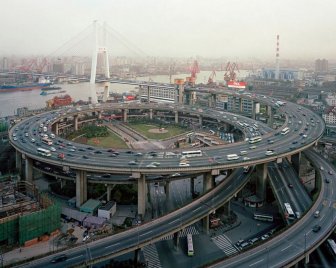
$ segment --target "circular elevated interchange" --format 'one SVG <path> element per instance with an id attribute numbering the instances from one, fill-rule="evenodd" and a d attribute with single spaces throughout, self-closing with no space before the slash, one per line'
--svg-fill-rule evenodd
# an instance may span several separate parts
<path id="1" fill-rule="evenodd" d="M 101 105 L 97 107 L 82 107 L 80 112 L 74 108 L 57 114 L 53 112 L 29 118 L 21 122 L 10 130 L 11 143 L 17 151 L 25 155 L 26 159 L 33 159 L 54 165 L 67 166 L 75 170 L 82 170 L 94 172 L 126 174 L 139 174 L 138 179 L 143 174 L 171 174 L 177 172 L 186 173 L 209 172 L 215 176 L 219 170 L 235 169 L 241 166 L 262 164 L 296 154 L 317 142 L 324 132 L 324 123 L 317 115 L 307 109 L 302 108 L 289 102 L 285 108 L 286 122 L 283 127 L 275 131 L 268 131 L 263 134 L 263 140 L 256 144 L 258 148 L 250 149 L 251 145 L 247 141 L 223 146 L 216 146 L 208 148 L 202 148 L 202 156 L 189 158 L 190 167 L 179 167 L 180 156 L 160 158 L 160 166 L 148 168 L 147 165 L 151 163 L 153 159 L 146 159 L 144 150 L 135 165 L 129 166 L 130 155 L 125 151 L 120 151 L 120 155 L 116 158 L 108 158 L 106 149 L 97 148 L 93 150 L 99 150 L 103 153 L 90 155 L 90 160 L 82 158 L 88 153 L 87 146 L 76 144 L 77 149 L 82 147 L 84 151 L 76 151 L 76 156 L 66 158 L 62 160 L 57 159 L 57 154 L 53 154 L 50 158 L 41 157 L 36 151 L 36 145 L 20 140 L 13 141 L 13 133 L 19 131 L 33 133 L 33 129 L 38 127 L 40 123 L 50 120 L 53 126 L 63 118 L 68 117 L 75 117 L 86 112 L 94 113 L 98 115 L 103 111 L 121 109 L 124 114 L 131 110 L 138 110 L 151 112 L 156 111 L 171 111 L 178 115 L 185 114 L 198 117 L 202 120 L 210 119 L 227 123 L 241 128 L 237 123 L 241 120 L 249 120 L 244 117 L 211 109 L 196 110 L 188 106 L 141 104 L 134 103 L 126 105 L 116 104 Z M 242 151 L 248 151 L 249 160 L 244 161 L 241 159 L 228 161 L 226 157 L 229 154 L 238 154 Z M 286 127 L 290 120 L 291 131 L 286 135 L 279 135 L 282 128 Z M 260 99 L 268 105 L 274 106 L 274 100 Z M 237 183 L 237 191 L 241 188 L 242 184 Z M 272 151 L 272 155 L 266 155 L 266 151 Z M 171 154 L 176 154 L 177 150 L 173 150 Z M 209 162 L 209 158 L 216 160 Z M 308 125 L 314 122 L 315 126 Z M 301 137 L 303 132 L 306 138 Z M 191 222 L 186 221 L 189 225 Z M 269 142 L 270 138 L 273 142 Z M 152 236 L 151 241 L 154 241 Z"/>

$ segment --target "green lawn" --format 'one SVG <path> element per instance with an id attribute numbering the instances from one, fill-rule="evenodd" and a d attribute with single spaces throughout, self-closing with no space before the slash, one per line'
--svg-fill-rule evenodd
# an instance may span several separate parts
<path id="1" fill-rule="evenodd" d="M 87 144 L 94 146 L 96 146 L 106 148 L 112 148 L 127 149 L 128 147 L 124 141 L 124 140 L 115 134 L 110 132 L 109 136 L 105 137 L 101 137 L 88 139 Z"/>
<path id="2" fill-rule="evenodd" d="M 169 125 L 164 126 L 164 129 L 169 131 L 166 133 L 153 133 L 147 132 L 151 129 L 158 128 L 160 128 L 160 124 L 137 123 L 128 123 L 128 126 L 145 136 L 149 139 L 155 139 L 157 140 L 169 138 L 186 132 L 189 131 L 185 129 L 177 126 Z"/>

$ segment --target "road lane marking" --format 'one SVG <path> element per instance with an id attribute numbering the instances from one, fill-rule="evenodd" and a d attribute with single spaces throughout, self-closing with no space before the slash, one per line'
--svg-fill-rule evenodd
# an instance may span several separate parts
<path id="1" fill-rule="evenodd" d="M 253 266 L 265 260 L 263 259 L 260 260 L 254 263 L 249 265 L 249 267 Z"/>
<path id="2" fill-rule="evenodd" d="M 180 220 L 178 219 L 177 219 L 173 221 L 168 223 L 168 224 L 172 224 Z"/>
<path id="3" fill-rule="evenodd" d="M 324 214 L 320 219 L 321 222 L 325 216 Z"/>
<path id="4" fill-rule="evenodd" d="M 121 243 L 117 243 L 104 247 L 107 248 L 112 247 L 117 245 Z"/>
<path id="5" fill-rule="evenodd" d="M 282 249 L 280 250 L 283 251 L 289 248 L 290 247 L 292 246 L 290 245 Z"/>
<path id="6" fill-rule="evenodd" d="M 196 211 L 202 208 L 200 207 L 197 208 L 193 210 Z"/>
<path id="7" fill-rule="evenodd" d="M 71 257 L 73 258 L 69 258 L 65 261 L 67 261 L 78 258 L 84 256 L 82 255 L 78 255 L 80 256 Z"/>
<path id="8" fill-rule="evenodd" d="M 148 234 L 153 232 L 151 231 L 149 231 L 140 235 L 141 236 L 147 235 Z"/>

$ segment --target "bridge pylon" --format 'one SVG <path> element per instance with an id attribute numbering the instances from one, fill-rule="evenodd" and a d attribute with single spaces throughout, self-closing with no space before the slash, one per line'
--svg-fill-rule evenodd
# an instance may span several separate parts
<path id="1" fill-rule="evenodd" d="M 109 85 L 110 73 L 109 68 L 108 51 L 106 45 L 107 41 L 106 40 L 106 23 L 104 23 L 103 30 L 103 44 L 101 45 L 98 44 L 98 39 L 97 22 L 96 19 L 93 23 L 94 41 L 92 54 L 91 69 L 90 83 L 91 85 L 91 93 L 92 95 L 91 102 L 96 103 L 97 103 L 97 97 L 95 87 L 97 68 L 98 55 L 102 55 L 101 59 L 101 64 L 103 64 L 104 75 L 107 80 L 108 80 L 104 85 L 104 90 L 103 101 L 107 101 L 109 94 Z"/>

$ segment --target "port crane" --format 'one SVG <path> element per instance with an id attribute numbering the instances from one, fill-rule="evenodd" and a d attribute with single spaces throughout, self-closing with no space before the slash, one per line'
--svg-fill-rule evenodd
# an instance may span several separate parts
<path id="1" fill-rule="evenodd" d="M 197 60 L 194 60 L 194 61 L 191 67 L 190 68 L 191 75 L 190 77 L 186 77 L 186 82 L 192 85 L 194 85 L 197 77 L 197 73 L 201 72 L 200 71 L 199 65 Z"/>
<path id="2" fill-rule="evenodd" d="M 213 84 L 214 83 L 214 79 L 216 76 L 216 72 L 214 68 L 210 75 L 208 79 L 208 85 Z"/>
<path id="3" fill-rule="evenodd" d="M 231 81 L 236 81 L 236 76 L 237 76 L 235 71 L 239 72 L 238 65 L 235 63 L 228 62 L 225 69 L 224 79 L 226 82 Z"/>

